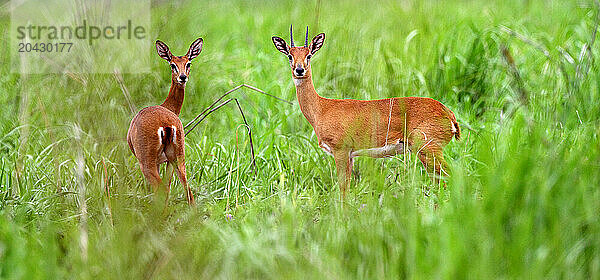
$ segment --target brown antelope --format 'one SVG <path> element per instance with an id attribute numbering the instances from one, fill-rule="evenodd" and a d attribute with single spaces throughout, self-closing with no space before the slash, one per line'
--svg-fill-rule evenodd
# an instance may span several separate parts
<path id="1" fill-rule="evenodd" d="M 284 39 L 274 36 L 272 40 L 276 48 L 288 58 L 300 108 L 305 117 L 313 127 L 321 148 L 334 157 L 341 191 L 343 198 L 350 179 L 354 156 L 366 156 L 379 158 L 392 156 L 403 153 L 406 147 L 415 153 L 427 169 L 440 175 L 448 169 L 443 157 L 442 149 L 453 137 L 460 139 L 460 129 L 453 112 L 434 99 L 419 97 L 405 97 L 374 100 L 334 99 L 321 97 L 315 90 L 312 79 L 311 68 L 311 59 L 322 46 L 325 38 L 324 32 L 316 35 L 309 44 L 307 26 L 304 46 L 294 46 L 292 27 L 290 27 L 291 45 L 287 45 Z"/>
<path id="2" fill-rule="evenodd" d="M 157 40 L 156 45 L 158 55 L 169 63 L 172 71 L 171 87 L 167 98 L 161 105 L 148 107 L 141 110 L 132 120 L 127 135 L 127 139 L 130 149 L 138 160 L 142 172 L 147 181 L 153 186 L 155 192 L 162 183 L 159 173 L 159 167 L 161 163 L 167 162 L 166 183 L 164 185 L 167 197 L 170 191 L 170 185 L 173 172 L 173 164 L 176 165 L 177 174 L 181 183 L 186 189 L 187 200 L 190 205 L 194 205 L 194 199 L 186 178 L 184 144 L 184 132 L 182 124 L 178 116 L 183 103 L 185 86 L 189 76 L 191 61 L 201 53 L 203 41 L 201 37 L 191 44 L 186 56 L 173 56 L 165 43 Z"/>

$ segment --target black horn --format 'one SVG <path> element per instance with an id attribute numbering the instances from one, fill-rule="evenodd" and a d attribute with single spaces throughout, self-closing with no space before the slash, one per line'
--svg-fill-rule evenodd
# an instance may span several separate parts
<path id="1" fill-rule="evenodd" d="M 290 25 L 290 37 L 291 47 L 294 47 L 293 34 L 292 29 L 292 25 Z"/>
<path id="2" fill-rule="evenodd" d="M 308 27 L 307 25 L 306 30 L 305 43 L 305 47 L 309 46 L 308 45 L 308 34 L 309 36 L 308 31 Z"/>

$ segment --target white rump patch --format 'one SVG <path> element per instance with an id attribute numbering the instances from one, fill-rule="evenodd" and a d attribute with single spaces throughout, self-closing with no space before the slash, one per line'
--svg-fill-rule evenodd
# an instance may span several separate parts
<path id="1" fill-rule="evenodd" d="M 176 131 L 177 131 L 176 127 L 172 125 L 171 127 L 172 129 L 173 134 L 172 137 L 172 143 L 176 143 L 176 133 L 177 135 Z"/>
<path id="2" fill-rule="evenodd" d="M 164 131 L 163 127 L 159 127 L 159 130 L 158 128 L 157 133 L 159 141 L 159 145 L 162 145 L 162 139 L 164 136 Z"/>
<path id="3" fill-rule="evenodd" d="M 453 121 L 452 123 L 452 133 L 457 133 L 457 130 L 456 125 Z"/>

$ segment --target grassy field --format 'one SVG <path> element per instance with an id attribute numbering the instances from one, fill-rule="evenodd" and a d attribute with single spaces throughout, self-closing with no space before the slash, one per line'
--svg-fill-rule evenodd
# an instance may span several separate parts
<path id="1" fill-rule="evenodd" d="M 187 173 L 199 207 L 188 208 L 182 185 L 174 183 L 166 214 L 155 201 L 124 139 L 131 119 L 140 108 L 161 103 L 169 91 L 170 67 L 158 57 L 152 44 L 146 54 L 152 57 L 152 73 L 123 75 L 124 84 L 132 99 L 128 101 L 114 75 L 88 74 L 12 75 L 8 63 L 0 64 L 0 276 L 4 279 L 183 279 L 249 279 L 600 279 L 600 42 L 594 42 L 599 9 L 593 1 L 539 1 L 517 0 L 491 1 L 318 1 L 223 1 L 155 2 L 152 8 L 152 39 L 164 40 L 176 55 L 183 55 L 194 38 L 204 37 L 204 48 L 193 67 L 181 116 L 184 125 L 228 89 L 244 82 L 295 103 L 291 105 L 245 90 L 234 94 L 241 102 L 255 137 L 257 173 L 251 171 L 248 141 L 238 112 L 231 105 L 213 114 L 186 138 Z M 414 155 L 385 159 L 358 158 L 355 167 L 360 170 L 342 208 L 333 160 L 318 147 L 316 137 L 298 107 L 287 61 L 273 46 L 270 36 L 277 35 L 289 40 L 289 23 L 294 23 L 297 42 L 302 41 L 305 25 L 310 25 L 311 37 L 322 31 L 328 34 L 323 47 L 312 61 L 315 88 L 324 97 L 368 99 L 402 96 L 425 96 L 437 99 L 454 111 L 463 130 L 461 141 L 452 141 L 444 150 L 452 171 L 445 189 L 433 182 Z M 9 13 L 5 2 L 0 13 L 0 43 L 8 44 Z M 9 61 L 8 49 L 1 48 L 0 61 Z"/>

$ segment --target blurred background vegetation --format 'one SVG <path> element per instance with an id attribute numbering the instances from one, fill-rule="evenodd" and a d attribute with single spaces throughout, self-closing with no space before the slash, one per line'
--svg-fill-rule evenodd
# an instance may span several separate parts
<path id="1" fill-rule="evenodd" d="M 169 91 L 170 67 L 158 57 L 152 44 L 146 51 L 152 62 L 152 73 L 123 75 L 76 74 L 14 75 L 6 62 L 0 68 L 0 278 L 13 279 L 77 278 L 82 279 L 280 278 L 455 279 L 513 278 L 542 279 L 600 279 L 600 99 L 599 43 L 595 41 L 600 6 L 594 1 L 540 1 L 518 0 L 492 1 L 238 1 L 155 1 L 152 8 L 152 37 L 166 42 L 175 55 L 184 55 L 193 39 L 204 37 L 204 49 L 194 63 L 181 116 L 184 125 L 228 89 L 244 82 L 295 103 L 291 105 L 246 90 L 235 93 L 254 132 L 258 171 L 251 171 L 248 141 L 237 109 L 228 106 L 214 113 L 185 139 L 188 179 L 197 198 L 198 208 L 188 208 L 180 182 L 174 182 L 167 212 L 155 204 L 124 138 L 130 121 L 140 108 L 161 103 Z M 298 108 L 286 58 L 276 51 L 270 39 L 274 34 L 289 40 L 288 27 L 293 23 L 297 42 L 302 41 L 305 26 L 310 25 L 310 38 L 320 32 L 327 33 L 324 46 L 311 62 L 316 90 L 324 97 L 370 99 L 400 96 L 427 96 L 439 100 L 454 111 L 463 130 L 462 140 L 450 143 L 444 151 L 453 170 L 445 189 L 431 181 L 416 159 L 410 155 L 384 160 L 359 158 L 355 164 L 360 171 L 342 209 L 339 199 L 333 160 L 318 148 L 314 133 Z M 0 1 L 0 42 L 8 45 L 9 3 Z M 8 48 L 1 48 L 0 61 L 9 61 Z"/>

